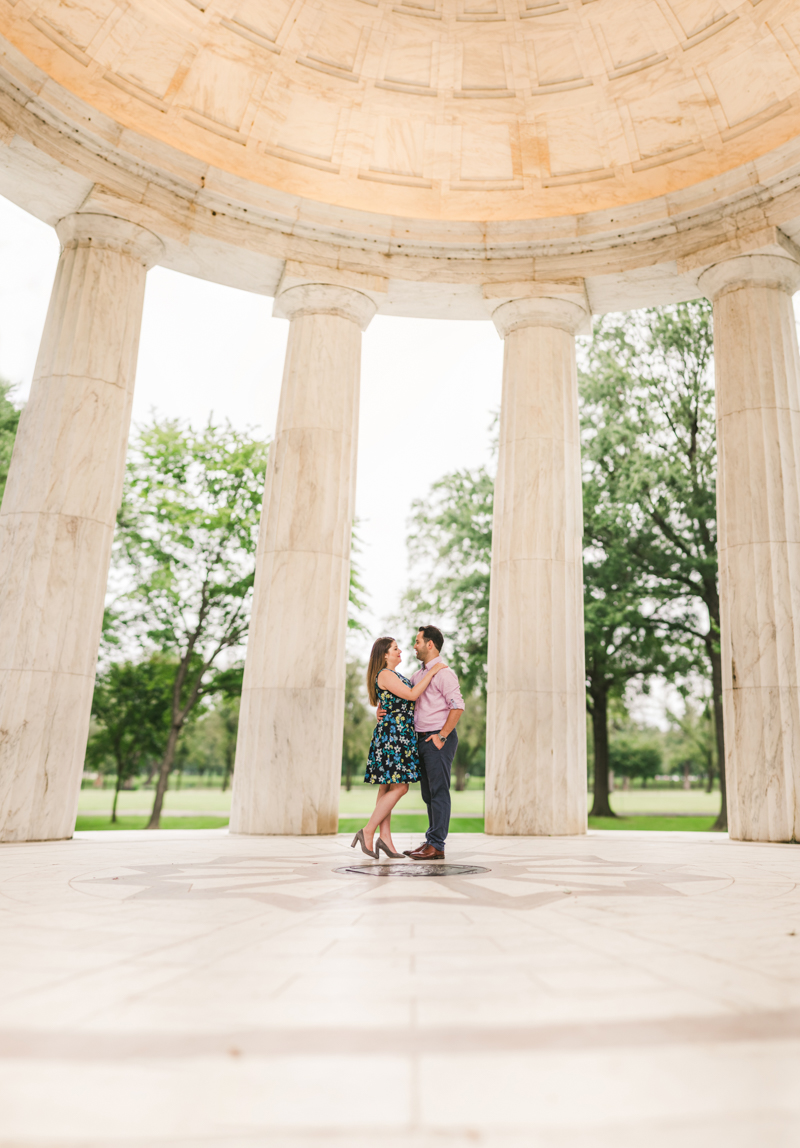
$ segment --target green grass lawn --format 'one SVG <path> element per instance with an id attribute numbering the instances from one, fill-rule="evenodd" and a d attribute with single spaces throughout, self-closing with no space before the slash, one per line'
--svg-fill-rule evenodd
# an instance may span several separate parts
<path id="1" fill-rule="evenodd" d="M 711 831 L 715 818 L 701 817 L 667 817 L 644 816 L 638 817 L 603 818 L 589 818 L 589 829 L 664 831 Z M 427 827 L 427 820 L 425 816 L 403 815 L 393 815 L 392 820 L 392 831 L 400 833 L 424 833 Z M 463 818 L 451 819 L 450 833 L 484 833 L 484 818 Z M 365 819 L 340 818 L 339 833 L 354 833 L 363 826 Z"/>
<path id="2" fill-rule="evenodd" d="M 713 829 L 715 817 L 702 816 L 694 817 L 690 816 L 664 817 L 649 815 L 629 816 L 611 818 L 589 817 L 589 829 L 612 830 L 707 832 Z"/>
<path id="3" fill-rule="evenodd" d="M 683 790 L 682 788 L 657 788 L 648 787 L 625 790 L 616 790 L 610 797 L 610 803 L 613 810 L 617 815 L 632 816 L 650 813 L 666 816 L 673 814 L 704 815 L 716 817 L 720 808 L 720 795 L 718 790 L 709 794 L 700 789 Z M 592 799 L 590 794 L 589 801 L 590 809 Z"/>
<path id="4" fill-rule="evenodd" d="M 87 816 L 79 814 L 75 826 L 76 831 L 121 830 L 137 830 L 144 829 L 149 817 L 118 816 L 118 820 L 114 824 L 110 821 L 109 816 Z M 204 816 L 172 818 L 164 815 L 161 820 L 161 828 L 188 830 L 221 828 L 228 824 L 228 818 L 202 817 Z"/>
<path id="5" fill-rule="evenodd" d="M 712 831 L 714 818 L 679 816 L 681 817 L 633 816 L 614 818 L 589 818 L 589 829 L 703 832 Z M 145 828 L 148 817 L 122 815 L 112 824 L 107 816 L 78 815 L 75 831 L 110 830 L 139 830 Z M 228 818 L 207 816 L 189 817 L 167 817 L 161 819 L 161 828 L 188 830 L 222 828 L 228 824 Z M 425 815 L 395 814 L 392 819 L 393 832 L 423 834 L 428 826 Z M 483 833 L 485 820 L 480 817 L 458 817 L 451 820 L 450 833 Z M 342 817 L 339 823 L 339 833 L 354 833 L 365 823 L 365 817 Z"/>
<path id="6" fill-rule="evenodd" d="M 619 816 L 615 818 L 590 818 L 589 828 L 619 830 L 684 831 L 709 831 L 719 809 L 719 792 L 708 794 L 701 790 L 647 788 L 616 791 L 611 798 L 612 807 Z M 119 821 L 113 826 L 109 820 L 114 791 L 89 788 L 81 790 L 76 830 L 143 829 L 154 798 L 153 788 L 120 792 L 118 804 Z M 215 788 L 170 789 L 165 796 L 163 827 L 186 829 L 218 828 L 227 824 L 231 794 Z M 451 791 L 453 814 L 467 815 L 453 818 L 451 832 L 483 832 L 484 792 L 481 779 L 473 779 L 470 788 L 462 792 Z M 354 832 L 364 824 L 375 804 L 376 788 L 358 781 L 348 792 L 342 787 L 340 795 L 340 832 Z M 398 804 L 393 824 L 397 832 L 422 833 L 428 825 L 418 783 Z M 179 811 L 193 816 L 175 816 Z"/>
<path id="7" fill-rule="evenodd" d="M 187 789 L 178 790 L 169 789 L 165 795 L 164 808 L 168 814 L 170 810 L 189 811 L 196 811 L 200 814 L 210 812 L 216 813 L 230 810 L 231 795 L 230 790 L 223 793 L 219 788 Z M 110 815 L 114 796 L 112 788 L 100 789 L 89 788 L 81 790 L 79 797 L 79 815 L 104 813 Z M 118 813 L 139 813 L 152 808 L 154 797 L 154 788 L 133 790 L 121 790 L 118 801 Z"/>

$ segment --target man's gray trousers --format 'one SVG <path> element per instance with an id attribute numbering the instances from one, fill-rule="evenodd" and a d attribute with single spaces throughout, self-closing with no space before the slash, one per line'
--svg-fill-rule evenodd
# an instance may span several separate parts
<path id="1" fill-rule="evenodd" d="M 454 729 L 449 735 L 442 749 L 437 749 L 433 740 L 427 741 L 433 730 L 417 734 L 420 769 L 421 794 L 427 808 L 429 823 L 429 828 L 426 834 L 427 842 L 438 851 L 444 851 L 445 840 L 448 834 L 451 811 L 450 782 L 452 765 L 458 744 L 457 734 Z"/>

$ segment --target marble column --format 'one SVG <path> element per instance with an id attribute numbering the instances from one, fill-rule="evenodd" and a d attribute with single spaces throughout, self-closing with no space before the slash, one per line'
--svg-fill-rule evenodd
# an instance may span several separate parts
<path id="1" fill-rule="evenodd" d="M 354 511 L 357 432 L 362 334 L 377 309 L 372 299 L 353 288 L 313 283 L 291 287 L 277 296 L 274 313 L 291 321 L 275 437 L 270 448 L 257 559 L 253 608 L 248 641 L 232 799 L 231 832 L 244 834 L 324 834 L 337 832 L 344 710 L 345 658 L 351 534 Z"/>
<path id="2" fill-rule="evenodd" d="M 524 835 L 573 835 L 587 832 L 586 724 L 582 573 L 582 501 L 575 334 L 588 320 L 588 308 L 575 299 L 542 297 L 503 302 L 492 315 L 505 344 L 498 466 L 495 494 L 490 601 L 486 784 L 486 833 Z"/>
<path id="3" fill-rule="evenodd" d="M 62 220 L 57 229 L 62 248 L 30 395 L 21 418 L 0 517 L 0 840 L 17 841 L 69 838 L 73 833 L 86 745 L 113 532 L 122 489 L 146 271 L 162 255 L 162 242 L 149 232 L 120 218 L 78 213 Z"/>
<path id="4" fill-rule="evenodd" d="M 723 699 L 729 829 L 735 840 L 778 841 L 800 840 L 800 473 L 800 367 L 792 295 L 800 286 L 800 265 L 792 258 L 772 253 L 732 257 L 707 269 L 699 278 L 700 289 L 713 300 L 718 452 L 718 517 Z"/>

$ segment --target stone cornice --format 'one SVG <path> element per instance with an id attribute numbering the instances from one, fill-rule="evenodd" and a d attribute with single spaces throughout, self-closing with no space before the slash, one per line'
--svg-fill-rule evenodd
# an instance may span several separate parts
<path id="1" fill-rule="evenodd" d="M 555 219 L 478 224 L 461 221 L 417 221 L 338 209 L 249 184 L 210 167 L 192 163 L 176 151 L 105 123 L 89 123 L 89 111 L 71 97 L 58 103 L 50 81 L 46 103 L 31 75 L 11 74 L 0 69 L 0 191 L 51 224 L 75 210 L 121 216 L 158 235 L 165 245 L 163 265 L 265 294 L 274 294 L 288 260 L 378 277 L 390 284 L 380 308 L 396 314 L 431 314 L 428 303 L 416 303 L 413 290 L 404 291 L 402 304 L 393 304 L 392 283 L 463 285 L 450 313 L 474 318 L 484 314 L 480 290 L 487 284 L 584 279 L 594 311 L 690 298 L 697 293 L 698 255 L 724 244 L 746 246 L 750 236 L 769 227 L 780 227 L 791 239 L 800 235 L 800 140 L 705 185 L 617 211 Z"/>

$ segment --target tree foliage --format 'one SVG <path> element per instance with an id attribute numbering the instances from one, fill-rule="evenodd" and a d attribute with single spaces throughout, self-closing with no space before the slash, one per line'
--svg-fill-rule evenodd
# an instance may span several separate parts
<path id="1" fill-rule="evenodd" d="M 342 756 L 342 772 L 346 789 L 350 790 L 354 776 L 364 772 L 375 721 L 371 711 L 368 707 L 365 686 L 365 675 L 366 667 L 359 661 L 354 659 L 347 662 L 345 684 L 345 705 Z"/>
<path id="2" fill-rule="evenodd" d="M 164 751 L 169 730 L 175 665 L 156 656 L 139 663 L 128 661 L 110 664 L 96 676 L 91 712 L 96 722 L 87 747 L 87 761 L 102 767 L 109 760 L 112 764 L 117 777 L 110 821 L 115 822 L 118 795 L 125 782 L 137 773 L 147 761 L 160 758 Z"/>
<path id="3" fill-rule="evenodd" d="M 706 776 L 706 791 L 711 792 L 716 764 L 715 760 L 716 744 L 713 716 L 710 704 L 699 705 L 687 698 L 683 715 L 668 713 L 672 727 L 667 737 L 668 770 L 682 770 L 686 778 L 691 773 Z"/>
<path id="4" fill-rule="evenodd" d="M 364 585 L 362 572 L 356 556 L 361 553 L 362 548 L 360 538 L 358 534 L 358 520 L 353 523 L 351 542 L 351 553 L 348 595 L 348 611 L 347 622 L 348 630 L 353 633 L 365 634 L 369 631 L 362 619 L 362 615 L 367 607 L 367 593 Z"/>
<path id="5" fill-rule="evenodd" d="M 662 771 L 663 765 L 663 751 L 659 742 L 650 735 L 639 733 L 628 734 L 612 738 L 609 755 L 610 765 L 616 777 L 626 777 L 630 779 L 639 779 L 644 784 Z"/>
<path id="6" fill-rule="evenodd" d="M 609 740 L 609 705 L 612 699 L 622 699 L 630 683 L 637 679 L 645 691 L 654 675 L 669 677 L 687 672 L 692 663 L 668 638 L 668 630 L 653 603 L 649 602 L 626 544 L 625 534 L 609 521 L 614 509 L 603 505 L 603 489 L 595 477 L 590 477 L 584 485 L 585 533 L 595 543 L 584 552 L 584 627 L 587 707 L 592 723 L 594 759 L 592 816 L 614 816 L 609 799 L 609 769 L 614 768 Z"/>
<path id="7" fill-rule="evenodd" d="M 170 720 L 149 827 L 157 827 L 180 733 L 198 701 L 210 695 L 240 690 L 241 670 L 235 666 L 248 628 L 267 449 L 266 443 L 227 424 L 209 424 L 199 432 L 174 420 L 156 420 L 141 429 L 130 446 L 123 501 L 118 517 L 114 551 L 114 580 L 119 593 L 109 614 L 107 637 L 124 647 L 133 643 L 160 651 L 174 662 Z"/>
<path id="8" fill-rule="evenodd" d="M 722 722 L 716 520 L 716 455 L 714 393 L 711 369 L 713 341 L 711 305 L 703 300 L 604 318 L 598 326 L 581 376 L 584 428 L 584 452 L 592 481 L 603 487 L 605 500 L 600 507 L 617 530 L 623 518 L 631 565 L 644 593 L 675 642 L 683 645 L 683 657 L 703 666 L 711 679 L 719 762 L 724 762 L 724 738 Z M 725 778 L 720 768 L 722 799 L 718 828 L 726 827 Z M 603 546 L 603 526 L 599 518 L 591 528 L 599 545 Z"/>
<path id="9" fill-rule="evenodd" d="M 486 698 L 484 693 L 476 692 L 469 695 L 466 701 L 466 708 L 457 728 L 458 743 L 453 764 L 455 775 L 455 787 L 458 792 L 465 789 L 469 777 L 485 776 L 486 742 Z"/>
<path id="10" fill-rule="evenodd" d="M 21 413 L 21 409 L 15 405 L 11 397 L 13 389 L 12 384 L 0 378 L 0 503 L 2 501 L 9 470 L 14 443 Z"/>
<path id="11" fill-rule="evenodd" d="M 412 627 L 432 623 L 440 627 L 449 641 L 446 652 L 447 661 L 459 675 L 464 695 L 478 693 L 485 696 L 488 648 L 488 613 L 494 481 L 485 467 L 472 470 L 460 470 L 447 475 L 433 485 L 428 498 L 414 500 L 409 526 L 408 547 L 413 573 L 412 585 L 404 597 L 402 608 L 403 619 Z"/>

